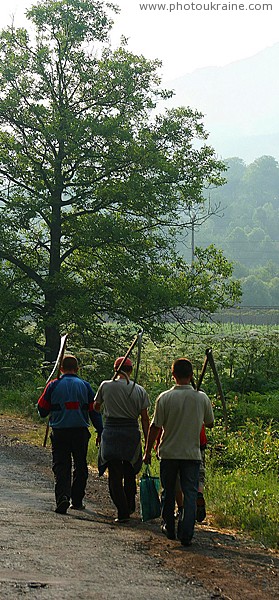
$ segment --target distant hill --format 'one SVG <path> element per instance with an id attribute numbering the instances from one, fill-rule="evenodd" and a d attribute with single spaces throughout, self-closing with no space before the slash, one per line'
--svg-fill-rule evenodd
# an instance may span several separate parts
<path id="1" fill-rule="evenodd" d="M 234 62 L 223 67 L 212 67 L 200 69 L 171 81 L 167 82 L 168 88 L 174 89 L 176 94 L 172 102 L 173 106 L 188 105 L 201 111 L 205 116 L 204 121 L 206 129 L 210 134 L 209 141 L 214 147 L 218 155 L 223 158 L 238 156 L 249 162 L 262 155 L 272 155 L 279 161 L 279 79 L 278 75 L 279 67 L 279 43 L 264 50 L 249 58 Z"/>

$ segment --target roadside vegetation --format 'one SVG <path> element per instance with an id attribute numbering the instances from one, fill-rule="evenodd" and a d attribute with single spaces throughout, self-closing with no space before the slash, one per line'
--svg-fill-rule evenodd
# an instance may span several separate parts
<path id="1" fill-rule="evenodd" d="M 229 424 L 227 435 L 224 426 L 223 412 L 212 373 L 208 365 L 202 388 L 210 397 L 214 407 L 216 422 L 214 429 L 208 432 L 208 446 L 206 456 L 207 479 L 205 492 L 208 510 L 214 517 L 214 522 L 221 527 L 231 527 L 250 534 L 258 541 L 271 548 L 278 548 L 278 515 L 279 511 L 278 494 L 279 420 L 279 355 L 278 332 L 276 328 L 260 327 L 256 328 L 224 325 L 219 326 L 204 324 L 192 334 L 172 325 L 168 329 L 164 343 L 156 345 L 148 339 L 143 347 L 139 382 L 147 388 L 151 401 L 151 415 L 157 395 L 171 385 L 170 365 L 174 357 L 189 356 L 193 361 L 196 378 L 201 370 L 206 348 L 212 347 L 226 399 Z M 36 402 L 44 386 L 44 380 L 39 377 L 28 382 L 24 374 L 17 373 L 8 387 L 1 387 L 0 410 L 5 413 L 18 414 L 39 421 L 36 412 Z M 94 389 L 103 377 L 110 377 L 112 359 L 99 355 L 91 356 L 83 350 L 80 354 L 82 376 L 90 381 Z M 95 445 L 95 436 L 93 430 L 88 455 L 89 463 L 96 467 L 97 451 Z M 39 431 L 35 429 L 31 441 L 41 444 L 44 438 L 45 424 Z M 157 472 L 159 466 L 154 454 L 152 469 Z"/>

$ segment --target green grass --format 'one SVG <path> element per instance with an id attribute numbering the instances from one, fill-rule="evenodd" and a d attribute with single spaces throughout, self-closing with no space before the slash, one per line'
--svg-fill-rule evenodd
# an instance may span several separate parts
<path id="1" fill-rule="evenodd" d="M 90 429 L 91 437 L 89 441 L 88 451 L 87 458 L 89 464 L 94 467 L 97 467 L 98 447 L 97 449 L 96 444 L 96 434 L 95 430 L 92 426 Z"/>
<path id="2" fill-rule="evenodd" d="M 244 470 L 236 470 L 227 474 L 208 465 L 207 470 L 207 483 L 205 492 L 208 510 L 214 515 L 215 522 L 222 527 L 231 527 L 249 533 L 253 538 L 269 547 L 279 549 L 278 516 L 279 512 L 278 489 L 278 480 L 275 473 L 270 472 L 256 476 L 251 474 Z"/>

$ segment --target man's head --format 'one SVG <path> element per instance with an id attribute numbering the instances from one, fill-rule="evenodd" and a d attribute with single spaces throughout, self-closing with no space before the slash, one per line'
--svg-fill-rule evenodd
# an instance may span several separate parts
<path id="1" fill-rule="evenodd" d="M 190 382 L 193 375 L 193 370 L 192 363 L 186 358 L 180 358 L 176 360 L 175 360 L 172 365 L 172 374 L 176 381 L 187 380 Z"/>
<path id="2" fill-rule="evenodd" d="M 130 374 L 132 370 L 133 367 L 132 362 L 130 359 L 131 358 L 127 358 L 123 364 L 121 368 L 121 372 L 122 371 L 125 373 Z M 124 358 L 124 356 L 117 358 L 114 363 L 114 369 L 116 372 L 119 367 Z"/>
<path id="3" fill-rule="evenodd" d="M 78 369 L 78 362 L 75 356 L 71 355 L 65 355 L 63 358 L 61 367 L 61 371 L 64 373 L 77 373 Z"/>

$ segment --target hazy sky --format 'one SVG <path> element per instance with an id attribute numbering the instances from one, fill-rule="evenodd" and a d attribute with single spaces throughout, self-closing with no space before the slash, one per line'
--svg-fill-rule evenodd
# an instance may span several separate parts
<path id="1" fill-rule="evenodd" d="M 163 79 L 169 80 L 202 67 L 224 65 L 233 61 L 250 56 L 267 47 L 279 42 L 278 24 L 279 20 L 279 0 L 255 0 L 253 4 L 250 0 L 241 0 L 237 2 L 211 2 L 207 0 L 191 3 L 166 1 L 164 10 L 157 8 L 164 3 L 155 2 L 157 10 L 141 10 L 140 5 L 149 3 L 144 0 L 115 0 L 122 12 L 114 18 L 115 24 L 111 37 L 113 45 L 117 44 L 121 34 L 129 38 L 129 49 L 137 53 L 142 53 L 149 58 L 160 58 L 163 62 Z M 2 1 L 0 11 L 2 28 L 10 21 L 11 15 L 15 15 L 16 23 L 22 23 L 25 8 L 33 4 L 33 0 L 10 0 L 6 3 Z M 268 4 L 272 9 L 263 8 Z M 232 10 L 233 5 L 240 8 Z M 226 4 L 228 10 L 223 10 Z M 208 6 L 212 10 L 205 10 Z"/>

